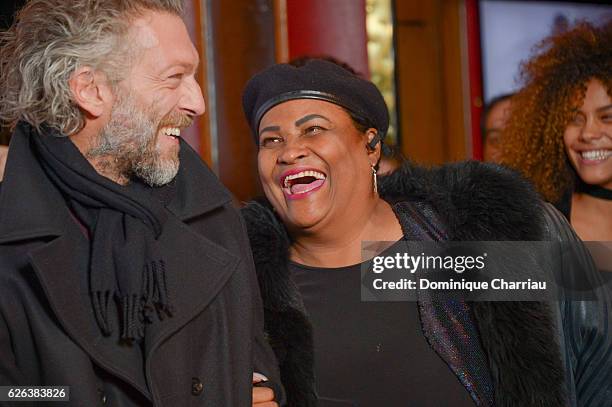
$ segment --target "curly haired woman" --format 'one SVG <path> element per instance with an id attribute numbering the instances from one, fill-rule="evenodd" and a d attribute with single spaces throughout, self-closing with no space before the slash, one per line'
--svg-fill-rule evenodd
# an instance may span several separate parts
<path id="1" fill-rule="evenodd" d="M 522 171 L 535 185 L 545 199 L 553 203 L 565 214 L 580 237 L 584 240 L 612 241 L 612 20 L 598 27 L 584 21 L 569 31 L 547 38 L 539 45 L 538 52 L 522 66 L 522 76 L 525 86 L 513 99 L 511 112 L 504 135 L 503 147 L 505 163 Z"/>

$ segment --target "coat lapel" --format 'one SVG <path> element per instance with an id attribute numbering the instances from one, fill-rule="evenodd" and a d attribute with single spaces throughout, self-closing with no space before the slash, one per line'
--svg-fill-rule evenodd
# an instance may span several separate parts
<path id="1" fill-rule="evenodd" d="M 175 247 L 171 258 L 166 259 L 169 293 L 181 293 L 172 297 L 171 301 L 173 309 L 172 316 L 148 327 L 145 339 L 145 352 L 147 359 L 151 357 L 155 350 L 163 340 L 171 335 L 200 313 L 216 296 L 231 277 L 239 262 L 237 257 L 205 237 L 195 232 L 189 226 L 175 218 L 168 220 L 161 238 L 161 244 Z M 169 239 L 179 237 L 178 241 Z"/>
<path id="2" fill-rule="evenodd" d="M 493 398 L 494 391 L 487 365 L 487 359 L 479 340 L 478 331 L 469 305 L 464 301 L 439 298 L 427 291 L 418 291 L 419 299 L 417 305 L 422 332 L 430 346 L 456 376 L 472 397 L 478 406 L 485 407 L 494 405 Z M 448 240 L 447 232 L 431 206 L 420 203 L 399 202 L 392 206 L 404 232 L 404 239 L 415 241 L 441 241 Z"/>
<path id="3" fill-rule="evenodd" d="M 148 329 L 145 340 L 145 353 L 148 360 L 163 340 L 178 330 L 199 313 L 209 304 L 231 277 L 239 262 L 238 258 L 222 247 L 196 231 L 189 225 L 191 221 L 204 217 L 209 213 L 231 202 L 231 196 L 208 167 L 201 160 L 188 144 L 181 140 L 181 151 L 180 156 L 181 168 L 176 178 L 177 194 L 167 207 L 173 216 L 169 217 L 161 237 L 161 245 L 173 247 L 172 256 L 168 261 L 169 293 L 181 293 L 170 300 L 174 308 L 173 317 L 164 320 Z"/>
<path id="4" fill-rule="evenodd" d="M 89 244 L 77 225 L 73 223 L 70 231 L 42 246 L 31 251 L 29 255 L 32 266 L 42 286 L 53 312 L 67 334 L 100 366 L 133 386 L 146 397 L 150 397 L 142 372 L 142 358 L 139 347 L 119 346 L 117 330 L 109 337 L 102 336 L 93 315 L 87 287 L 88 256 L 83 254 L 89 250 Z"/>

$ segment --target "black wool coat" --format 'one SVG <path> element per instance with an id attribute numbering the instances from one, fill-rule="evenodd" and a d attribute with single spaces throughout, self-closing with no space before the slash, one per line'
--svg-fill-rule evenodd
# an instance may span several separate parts
<path id="1" fill-rule="evenodd" d="M 70 386 L 70 402 L 66 405 L 78 407 L 102 405 L 117 406 L 251 406 L 252 372 L 256 370 L 279 382 L 275 358 L 263 336 L 263 318 L 260 299 L 244 224 L 225 189 L 193 152 L 181 155 L 181 169 L 177 177 L 177 194 L 168 207 L 170 214 L 164 230 L 176 239 L 163 241 L 170 253 L 167 281 L 174 311 L 172 317 L 149 326 L 141 348 L 118 343 L 118 328 L 111 337 L 103 337 L 93 315 L 88 283 L 88 239 L 69 211 L 62 196 L 47 178 L 31 149 L 27 137 L 17 130 L 12 139 L 5 175 L 0 194 L 0 385 L 41 386 Z"/>
<path id="2" fill-rule="evenodd" d="M 470 304 L 487 362 L 493 394 L 489 399 L 471 391 L 476 405 L 505 407 L 612 406 L 612 315 L 610 299 L 583 245 L 576 243 L 583 264 L 591 265 L 584 271 L 595 288 L 596 301 L 572 301 L 562 298 L 557 302 L 475 302 Z M 382 197 L 389 201 L 406 203 L 419 213 L 419 217 L 432 219 L 417 208 L 429 208 L 434 212 L 435 227 L 444 231 L 450 241 L 534 241 L 545 240 L 578 242 L 577 238 L 565 220 L 552 206 L 542 203 L 532 187 L 511 171 L 494 165 L 471 162 L 448 165 L 435 169 L 426 169 L 408 164 L 392 175 L 382 179 L 378 188 Z M 248 203 L 241 211 L 246 220 L 265 309 L 265 330 L 279 360 L 282 379 L 290 406 L 316 406 L 316 394 L 314 382 L 312 329 L 296 286 L 291 280 L 287 265 L 290 240 L 284 227 L 266 201 Z M 402 217 L 403 228 L 408 231 L 416 218 Z M 442 309 L 433 304 L 433 314 Z M 484 387 L 486 383 L 476 383 L 476 387 Z"/>

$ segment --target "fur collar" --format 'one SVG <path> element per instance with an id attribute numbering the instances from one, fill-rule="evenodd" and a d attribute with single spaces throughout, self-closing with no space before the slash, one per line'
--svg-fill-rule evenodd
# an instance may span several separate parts
<path id="1" fill-rule="evenodd" d="M 381 195 L 387 200 L 403 200 L 424 202 L 434 208 L 446 227 L 450 240 L 467 241 L 471 240 L 490 241 L 515 240 L 541 240 L 544 233 L 544 225 L 540 198 L 531 185 L 518 176 L 514 171 L 500 166 L 472 161 L 468 161 L 429 169 L 407 163 L 389 177 L 381 177 L 380 189 Z"/>
<path id="2" fill-rule="evenodd" d="M 546 231 L 541 201 L 532 187 L 512 171 L 495 165 L 472 162 L 466 162 L 430 169 L 407 164 L 390 176 L 381 178 L 379 189 L 383 197 L 390 201 L 407 201 L 423 203 L 433 208 L 440 218 L 450 240 L 544 240 Z M 496 406 L 562 406 L 567 404 L 564 371 L 552 313 L 547 303 L 527 302 L 480 302 L 471 304 L 482 344 L 487 357 L 494 388 Z M 305 315 L 298 291 L 290 280 L 287 266 L 289 239 L 285 229 L 266 201 L 250 202 L 242 211 L 246 221 L 265 308 L 266 329 L 279 359 L 282 378 L 288 394 L 289 406 L 313 406 L 314 375 L 312 369 L 312 339 L 311 328 Z"/>

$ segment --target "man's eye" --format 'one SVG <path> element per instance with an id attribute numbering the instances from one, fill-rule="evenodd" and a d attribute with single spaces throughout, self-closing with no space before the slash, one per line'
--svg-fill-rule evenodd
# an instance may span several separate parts
<path id="1" fill-rule="evenodd" d="M 183 77 L 183 73 L 177 73 L 175 74 L 171 75 L 167 78 L 169 79 L 174 80 L 181 80 Z"/>
<path id="2" fill-rule="evenodd" d="M 605 123 L 612 123 L 612 114 L 603 114 L 605 115 L 601 116 L 601 121 Z"/>

